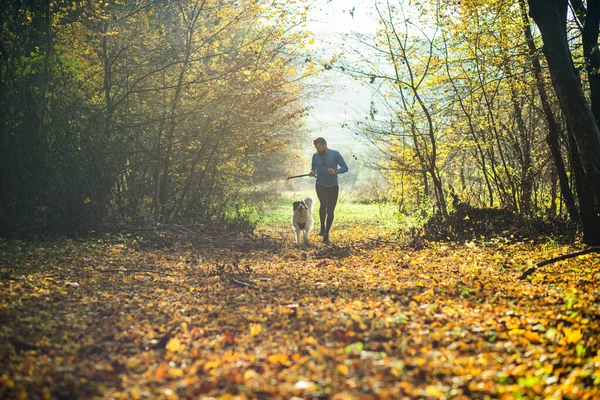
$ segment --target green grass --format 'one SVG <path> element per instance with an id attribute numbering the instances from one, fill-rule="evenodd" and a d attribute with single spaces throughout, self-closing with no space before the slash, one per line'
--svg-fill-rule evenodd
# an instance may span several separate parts
<path id="1" fill-rule="evenodd" d="M 335 223 L 338 227 L 351 226 L 358 224 L 366 224 L 379 226 L 387 228 L 395 228 L 400 226 L 400 221 L 397 215 L 395 204 L 367 204 L 341 201 L 337 205 L 335 212 Z M 282 224 L 289 223 L 291 217 L 292 205 L 293 199 L 283 198 L 266 206 L 262 220 L 259 225 L 268 226 L 279 226 Z M 315 200 L 313 214 L 317 227 L 319 223 L 318 211 L 319 209 L 319 203 L 315 195 L 311 195 Z M 307 196 L 302 194 L 293 198 L 303 198 Z"/>

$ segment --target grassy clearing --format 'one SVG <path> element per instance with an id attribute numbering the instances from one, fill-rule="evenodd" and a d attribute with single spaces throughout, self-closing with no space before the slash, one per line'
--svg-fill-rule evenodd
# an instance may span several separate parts
<path id="1" fill-rule="evenodd" d="M 362 240 L 388 238 L 394 235 L 404 228 L 415 225 L 415 219 L 397 213 L 396 205 L 387 203 L 358 203 L 344 200 L 344 196 L 340 196 L 340 200 L 336 208 L 334 224 L 330 236 L 331 241 L 340 245 L 352 245 L 358 237 Z M 310 196 L 315 200 L 313 212 L 315 223 L 313 230 L 318 230 L 320 226 L 319 215 L 319 203 L 314 192 L 284 192 L 279 200 L 267 205 L 261 220 L 255 231 L 259 234 L 275 238 L 288 246 L 292 246 L 294 237 L 291 226 L 292 201 Z M 316 243 L 321 242 L 314 232 L 310 238 L 311 242 Z"/>
<path id="2" fill-rule="evenodd" d="M 407 222 L 399 217 L 397 211 L 396 206 L 392 204 L 381 203 L 377 204 L 373 203 L 369 204 L 351 202 L 342 200 L 338 204 L 336 208 L 334 226 L 339 228 L 353 226 L 357 224 L 373 226 L 377 226 L 387 230 L 400 228 Z M 297 199 L 302 199 L 308 196 L 315 199 L 314 208 L 315 228 L 318 228 L 319 224 L 318 212 L 319 208 L 319 202 L 314 193 L 307 192 L 295 193 L 290 192 L 283 195 L 281 199 L 268 205 L 259 224 L 260 227 L 265 227 L 272 226 L 277 227 L 290 223 L 292 206 L 292 202 Z"/>

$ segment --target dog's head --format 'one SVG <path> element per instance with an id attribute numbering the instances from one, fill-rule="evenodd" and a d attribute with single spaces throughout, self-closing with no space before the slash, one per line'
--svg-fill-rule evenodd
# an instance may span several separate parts
<path id="1" fill-rule="evenodd" d="M 293 202 L 293 211 L 303 211 L 308 209 L 308 207 L 304 200 L 300 200 L 298 201 Z"/>

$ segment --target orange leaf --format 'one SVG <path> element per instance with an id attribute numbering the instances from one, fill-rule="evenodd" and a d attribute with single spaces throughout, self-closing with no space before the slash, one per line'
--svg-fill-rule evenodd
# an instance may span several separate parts
<path id="1" fill-rule="evenodd" d="M 167 378 L 167 373 L 166 368 L 167 370 L 168 365 L 166 361 L 163 361 L 163 362 L 159 364 L 155 372 L 154 376 L 156 380 L 161 381 Z"/>
<path id="2" fill-rule="evenodd" d="M 23 374 L 31 376 L 32 374 L 33 376 L 34 366 L 34 359 L 30 357 L 27 357 L 24 361 L 22 370 Z"/>
<path id="3" fill-rule="evenodd" d="M 139 391 L 139 389 L 135 388 L 133 389 L 132 389 L 130 393 L 132 398 L 136 400 L 137 400 L 141 399 L 141 395 Z"/>
<path id="4" fill-rule="evenodd" d="M 223 336 L 221 340 L 221 343 L 224 345 L 233 345 L 235 341 L 235 339 L 231 331 L 227 330 Z"/>

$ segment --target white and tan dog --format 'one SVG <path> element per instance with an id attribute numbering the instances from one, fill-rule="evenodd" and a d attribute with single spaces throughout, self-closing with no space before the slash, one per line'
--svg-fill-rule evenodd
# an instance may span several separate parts
<path id="1" fill-rule="evenodd" d="M 300 233 L 303 232 L 303 240 L 304 244 L 308 244 L 308 236 L 314 222 L 312 214 L 313 204 L 313 198 L 307 197 L 304 199 L 293 202 L 292 226 L 296 235 L 296 244 L 300 246 Z"/>

